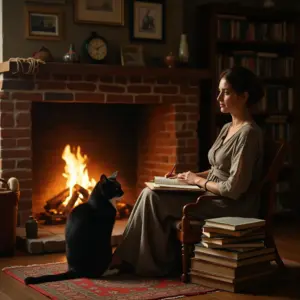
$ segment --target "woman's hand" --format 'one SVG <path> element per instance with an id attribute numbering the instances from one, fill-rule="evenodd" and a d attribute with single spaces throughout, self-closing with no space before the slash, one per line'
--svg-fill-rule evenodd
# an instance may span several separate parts
<path id="1" fill-rule="evenodd" d="M 171 179 L 175 178 L 173 179 L 177 178 L 177 174 L 173 173 L 172 174 L 168 173 L 167 173 L 163 176 L 167 178 L 173 178 Z"/>
<path id="2" fill-rule="evenodd" d="M 189 172 L 179 173 L 177 176 L 178 179 L 181 180 L 182 180 L 188 183 L 189 184 L 196 184 L 196 180 L 198 177 L 195 173 L 188 171 Z"/>

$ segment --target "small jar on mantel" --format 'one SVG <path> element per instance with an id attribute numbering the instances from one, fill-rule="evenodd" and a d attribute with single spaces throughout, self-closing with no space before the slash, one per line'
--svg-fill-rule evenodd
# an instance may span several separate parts
<path id="1" fill-rule="evenodd" d="M 165 58 L 164 60 L 166 65 L 167 65 L 168 68 L 173 68 L 175 65 L 176 58 L 171 51 Z"/>

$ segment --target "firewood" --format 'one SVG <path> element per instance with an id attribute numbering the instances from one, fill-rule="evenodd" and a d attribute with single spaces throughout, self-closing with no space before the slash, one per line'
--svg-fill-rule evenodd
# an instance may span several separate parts
<path id="1" fill-rule="evenodd" d="M 76 190 L 74 190 L 71 197 L 68 202 L 67 204 L 63 210 L 63 214 L 66 216 L 70 213 L 77 200 L 78 200 L 79 194 Z"/>
<path id="2" fill-rule="evenodd" d="M 44 207 L 45 210 L 48 211 L 52 209 L 58 209 L 58 208 L 63 201 L 65 200 L 69 193 L 69 188 L 66 188 L 58 194 L 53 197 L 50 199 L 46 201 L 46 205 Z"/>
<path id="3" fill-rule="evenodd" d="M 89 197 L 89 193 L 88 190 L 87 190 L 83 187 L 78 184 L 75 184 L 73 188 L 73 190 L 77 191 L 79 193 L 83 196 L 82 202 L 86 202 L 87 201 Z"/>

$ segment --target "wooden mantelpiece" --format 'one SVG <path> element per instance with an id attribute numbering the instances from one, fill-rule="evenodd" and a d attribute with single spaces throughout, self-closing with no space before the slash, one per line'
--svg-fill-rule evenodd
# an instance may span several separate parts
<path id="1" fill-rule="evenodd" d="M 212 78 L 209 70 L 203 69 L 174 68 L 136 67 L 124 67 L 120 65 L 105 65 L 83 64 L 78 63 L 72 64 L 54 62 L 50 62 L 52 63 L 40 64 L 39 69 L 39 73 L 45 73 L 43 74 L 52 73 L 66 75 L 80 74 L 84 75 L 89 74 L 93 74 L 101 76 L 131 76 L 161 77 L 173 79 L 178 78 L 185 78 L 189 80 L 199 80 Z M 13 61 L 6 61 L 0 64 L 0 73 L 6 73 L 4 72 L 15 73 L 17 70 L 17 63 Z M 24 71 L 25 73 L 28 69 L 29 63 L 23 63 Z"/>

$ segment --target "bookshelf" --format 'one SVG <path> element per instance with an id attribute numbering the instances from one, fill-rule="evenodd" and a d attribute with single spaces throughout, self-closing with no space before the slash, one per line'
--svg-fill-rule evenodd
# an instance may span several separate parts
<path id="1" fill-rule="evenodd" d="M 271 136 L 277 140 L 285 140 L 288 144 L 289 148 L 276 190 L 276 199 L 277 204 L 275 210 L 279 213 L 299 210 L 300 204 L 300 199 L 298 200 L 296 187 L 300 184 L 295 178 L 299 177 L 298 171 L 300 164 L 300 158 L 295 155 L 300 149 L 299 141 L 296 139 L 300 124 L 299 105 L 295 100 L 299 92 L 299 72 L 297 67 L 299 51 L 299 43 L 297 35 L 298 24 L 296 12 L 292 12 L 273 9 L 244 7 L 236 5 L 212 4 L 198 6 L 197 13 L 197 30 L 198 36 L 196 46 L 196 67 L 210 69 L 213 80 L 205 82 L 207 93 L 201 100 L 200 109 L 200 121 L 199 128 L 205 128 L 205 135 L 199 136 L 200 144 L 200 169 L 208 168 L 207 153 L 222 126 L 231 120 L 229 115 L 221 114 L 216 99 L 220 71 L 234 65 L 242 65 L 254 71 L 263 80 L 265 87 L 265 97 L 253 110 L 254 119 L 261 127 L 266 135 Z"/>

